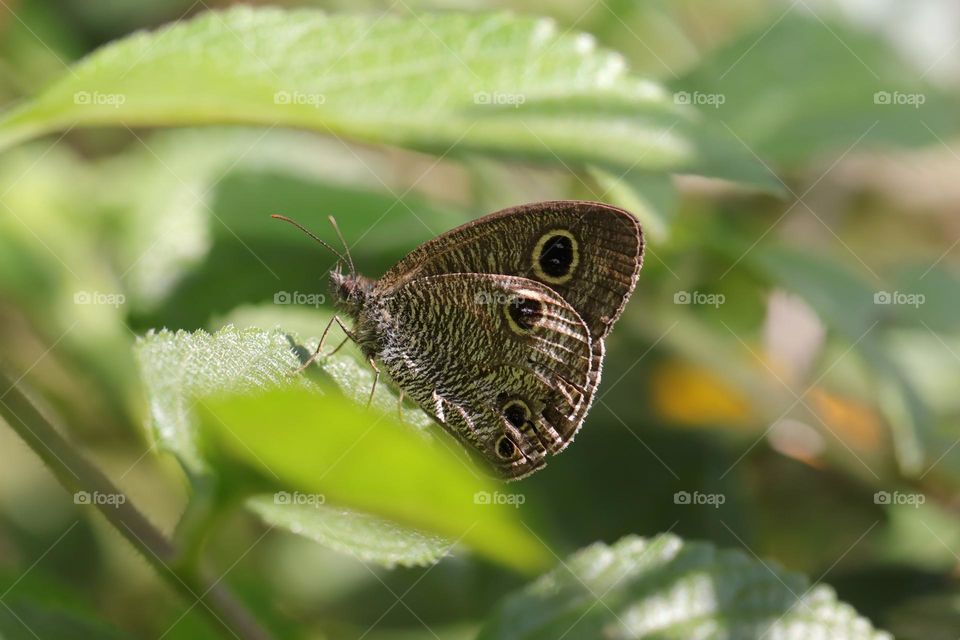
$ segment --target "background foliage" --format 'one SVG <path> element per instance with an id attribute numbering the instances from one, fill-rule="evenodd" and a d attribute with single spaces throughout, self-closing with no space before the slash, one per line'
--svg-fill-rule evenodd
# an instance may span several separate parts
<path id="1" fill-rule="evenodd" d="M 854 3 L 843 0 L 621 1 L 321 2 L 254 8 L 174 0 L 101 3 L 6 0 L 0 7 L 0 348 L 11 385 L 0 385 L 0 403 L 12 407 L 22 386 L 48 419 L 166 534 L 225 584 L 276 637 L 455 638 L 658 637 L 758 637 L 771 629 L 803 638 L 824 627 L 843 637 L 878 637 L 855 611 L 900 638 L 955 638 L 960 624 L 960 506 L 955 495 L 960 478 L 960 344 L 958 90 L 960 15 L 948 1 Z M 398 421 L 390 389 L 378 391 L 376 427 L 361 409 L 372 377 L 348 347 L 303 378 L 285 375 L 310 351 L 333 309 L 324 295 L 331 257 L 268 214 L 284 212 L 330 239 L 325 217 L 335 213 L 362 272 L 375 277 L 420 242 L 479 215 L 520 202 L 565 197 L 605 200 L 635 210 L 648 232 L 649 249 L 636 294 L 611 339 L 600 395 L 576 444 L 531 479 L 503 487 L 471 472 L 470 460 L 410 406 Z M 89 507 L 75 502 L 13 430 L 2 428 L 0 443 L 0 637 L 47 637 L 82 628 L 84 637 L 220 638 L 208 614 Z M 277 504 L 278 492 L 324 497 L 304 505 Z M 507 496 L 512 503 L 483 506 L 477 494 Z"/>

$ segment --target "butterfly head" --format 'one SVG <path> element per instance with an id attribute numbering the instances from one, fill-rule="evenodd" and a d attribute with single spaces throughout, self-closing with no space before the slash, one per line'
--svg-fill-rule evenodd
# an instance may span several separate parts
<path id="1" fill-rule="evenodd" d="M 365 305 L 373 287 L 373 281 L 361 275 L 352 272 L 344 274 L 339 263 L 336 268 L 330 272 L 330 285 L 332 293 L 337 304 L 347 309 L 351 314 L 356 315 Z"/>

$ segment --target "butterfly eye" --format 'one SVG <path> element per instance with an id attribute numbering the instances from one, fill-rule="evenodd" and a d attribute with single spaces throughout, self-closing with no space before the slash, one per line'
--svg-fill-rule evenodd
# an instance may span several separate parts
<path id="1" fill-rule="evenodd" d="M 520 428 L 530 419 L 531 413 L 529 408 L 523 401 L 515 399 L 510 401 L 504 406 L 503 413 L 506 419 L 515 427 Z"/>
<path id="2" fill-rule="evenodd" d="M 543 316 L 542 312 L 543 306 L 540 301 L 530 298 L 518 297 L 514 296 L 503 307 L 508 323 L 513 331 L 522 335 L 530 332 L 541 320 Z"/>
<path id="3" fill-rule="evenodd" d="M 571 232 L 561 229 L 556 229 L 548 232 L 541 237 L 535 246 L 532 257 L 534 271 L 539 279 L 552 284 L 562 284 L 570 280 L 579 261 L 578 243 Z"/>
<path id="4" fill-rule="evenodd" d="M 498 440 L 496 444 L 496 451 L 498 456 L 502 459 L 509 460 L 513 458 L 517 449 L 515 444 L 505 435 L 503 435 Z"/>

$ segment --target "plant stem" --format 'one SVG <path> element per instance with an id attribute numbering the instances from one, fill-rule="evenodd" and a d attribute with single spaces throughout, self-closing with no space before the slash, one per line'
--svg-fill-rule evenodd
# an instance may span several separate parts
<path id="1" fill-rule="evenodd" d="M 128 540 L 169 584 L 193 604 L 197 603 L 212 624 L 227 637 L 243 640 L 268 640 L 270 636 L 240 603 L 219 582 L 206 578 L 201 571 L 189 571 L 176 562 L 179 555 L 175 547 L 127 498 L 99 469 L 78 453 L 77 449 L 63 438 L 16 384 L 0 368 L 0 389 L 7 389 L 0 397 L 0 415 L 42 460 L 65 488 L 76 496 L 84 492 L 89 496 L 112 496 L 111 501 L 93 500 L 89 501 L 123 537 Z"/>

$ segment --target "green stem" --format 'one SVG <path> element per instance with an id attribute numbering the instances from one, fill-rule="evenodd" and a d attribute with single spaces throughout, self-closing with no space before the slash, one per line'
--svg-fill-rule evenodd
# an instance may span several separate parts
<path id="1" fill-rule="evenodd" d="M 178 561 L 181 557 L 174 545 L 161 533 L 99 469 L 78 453 L 77 449 L 63 438 L 15 383 L 0 368 L 0 389 L 7 389 L 0 397 L 0 415 L 42 460 L 67 490 L 77 495 L 83 492 L 90 496 L 98 495 L 115 497 L 110 501 L 95 500 L 91 502 L 117 531 L 132 544 L 166 581 L 192 604 L 197 603 L 212 625 L 220 630 L 225 637 L 246 640 L 269 640 L 270 636 L 238 601 L 218 582 L 205 577 L 200 571 L 188 570 Z"/>

